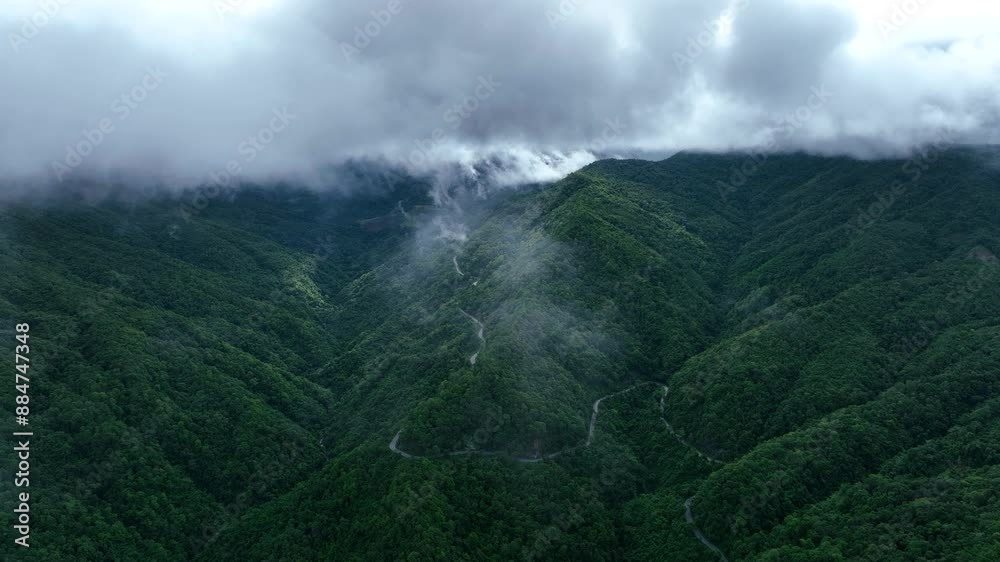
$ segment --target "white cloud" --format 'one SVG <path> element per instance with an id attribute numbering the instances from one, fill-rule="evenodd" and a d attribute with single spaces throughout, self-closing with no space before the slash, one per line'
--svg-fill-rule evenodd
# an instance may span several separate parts
<path id="1" fill-rule="evenodd" d="M 860 147 L 906 150 L 947 127 L 970 139 L 988 138 L 1000 120 L 1000 5 L 964 0 L 844 0 L 836 3 L 813 0 L 588 0 L 553 30 L 545 11 L 559 7 L 555 0 L 466 1 L 399 0 L 403 9 L 388 20 L 382 16 L 394 0 L 333 3 L 310 0 L 52 0 L 61 7 L 16 50 L 9 42 L 40 9 L 37 1 L 13 0 L 0 6 L 0 29 L 6 29 L 8 42 L 0 51 L 0 74 L 7 83 L 0 105 L 0 176 L 52 176 L 51 163 L 111 111 L 112 104 L 141 80 L 147 66 L 159 66 L 170 75 L 86 160 L 80 174 L 117 168 L 199 182 L 234 158 L 241 143 L 264 127 L 273 109 L 285 107 L 300 117 L 245 169 L 245 177 L 318 178 L 327 166 L 349 157 L 382 157 L 406 164 L 415 147 L 441 131 L 427 164 L 505 157 L 520 167 L 502 172 L 510 179 L 552 177 L 593 158 L 640 150 L 667 152 L 687 148 L 729 149 L 750 147 L 773 135 L 782 118 L 806 102 L 812 87 L 826 85 L 836 96 L 801 127 L 787 148 L 860 153 Z M 493 76 L 502 86 L 457 121 L 447 112 L 472 94 L 483 76 Z M 355 60 L 347 61 L 340 48 L 372 21 L 383 23 Z M 630 125 L 613 146 L 592 149 L 609 119 L 621 118 Z M 687 67 L 678 69 L 672 54 L 685 52 L 708 29 L 716 29 Z M 892 8 L 920 4 L 903 21 Z M 717 28 L 713 25 L 728 7 L 733 18 Z M 894 31 L 885 37 L 878 22 L 890 21 Z M 234 8 L 220 16 L 219 3 Z"/>

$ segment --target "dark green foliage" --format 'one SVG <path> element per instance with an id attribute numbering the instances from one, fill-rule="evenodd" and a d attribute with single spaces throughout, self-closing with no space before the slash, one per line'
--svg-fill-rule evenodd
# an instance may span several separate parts
<path id="1" fill-rule="evenodd" d="M 213 560 L 406 559 L 714 560 L 685 521 L 684 499 L 692 497 L 694 522 L 732 560 L 1000 560 L 1000 354 L 1000 181 L 995 152 L 955 147 L 915 176 L 902 160 L 865 162 L 800 155 L 772 156 L 736 190 L 721 186 L 746 157 L 680 154 L 662 162 L 600 161 L 551 186 L 504 193 L 465 209 L 466 242 L 437 239 L 435 221 L 450 217 L 429 205 L 420 182 L 401 183 L 363 197 L 320 195 L 281 188 L 225 194 L 185 221 L 176 211 L 185 198 L 11 206 L 0 213 L 0 327 L 30 321 L 32 338 L 33 512 L 32 552 L 1 551 L 27 559 Z M 663 413 L 679 436 L 669 433 L 659 417 L 662 388 L 652 383 L 603 401 L 592 445 L 583 448 L 593 400 L 644 381 L 670 385 Z M 404 459 L 387 448 L 397 431 L 401 450 L 428 458 Z M 515 458 L 564 452 L 545 463 L 523 463 Z M 484 323 L 485 343 L 478 340 L 476 324 L 462 310 Z M 6 485 L 0 499 L 12 506 L 14 489 Z M 0 459 L 8 483 L 12 456 Z M 448 456 L 462 449 L 486 454 Z"/>

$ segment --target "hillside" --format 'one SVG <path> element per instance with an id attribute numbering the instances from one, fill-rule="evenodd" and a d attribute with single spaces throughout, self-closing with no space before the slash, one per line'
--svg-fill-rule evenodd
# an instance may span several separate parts
<path id="1" fill-rule="evenodd" d="M 661 162 L 600 160 L 552 185 L 494 192 L 487 200 L 462 199 L 461 212 L 431 205 L 425 182 L 410 179 L 356 195 L 317 194 L 277 186 L 225 194 L 185 220 L 178 211 L 190 195 L 11 205 L 0 213 L 0 313 L 4 326 L 32 323 L 32 429 L 38 436 L 34 559 L 271 560 L 344 559 L 433 559 L 716 560 L 988 560 L 1000 559 L 1000 354 L 1000 169 L 996 150 L 952 147 L 931 162 L 772 155 L 737 188 L 721 188 L 747 156 L 682 153 Z"/>

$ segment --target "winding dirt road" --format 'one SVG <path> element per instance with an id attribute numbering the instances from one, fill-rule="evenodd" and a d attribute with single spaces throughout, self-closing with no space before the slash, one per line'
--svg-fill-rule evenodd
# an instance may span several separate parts
<path id="1" fill-rule="evenodd" d="M 617 392 L 599 398 L 593 402 L 587 437 L 582 444 L 544 455 L 529 457 L 509 457 L 520 462 L 532 463 L 550 459 L 583 447 L 589 447 L 592 442 L 601 403 L 605 400 L 651 384 L 660 384 L 651 382 L 642 382 Z M 461 450 L 439 455 L 435 457 L 470 455 L 491 456 L 507 455 L 503 452 L 468 450 Z M 389 445 L 390 450 L 406 458 L 436 458 L 434 457 L 427 457 L 410 454 L 398 448 L 398 440 L 402 430 L 400 430 L 394 437 Z M 480 337 L 482 337 L 482 327 L 480 323 Z M 669 388 L 661 384 L 660 386 L 666 390 Z M 476 320 L 467 314 L 465 315 L 474 320 Z"/>
<path id="2" fill-rule="evenodd" d="M 644 382 L 625 389 L 621 391 L 602 397 L 595 401 L 592 406 L 592 412 L 589 424 L 588 434 L 583 446 L 585 447 L 589 447 L 592 441 L 601 402 L 605 400 L 631 391 L 641 386 L 658 383 Z"/>
<path id="3" fill-rule="evenodd" d="M 405 458 L 421 458 L 419 457 L 415 457 L 397 448 L 397 444 L 402 431 L 401 429 L 393 438 L 390 443 L 389 447 L 391 451 L 404 457 Z"/>
<path id="4" fill-rule="evenodd" d="M 526 457 L 509 456 L 506 452 L 496 451 L 461 450 L 433 456 L 419 456 L 408 453 L 399 448 L 398 444 L 402 431 L 398 431 L 391 440 L 388 446 L 391 452 L 407 459 L 441 458 L 451 456 L 506 456 L 520 463 L 538 463 L 581 448 L 589 447 L 592 443 L 601 404 L 604 400 L 620 395 L 650 384 L 657 384 L 664 390 L 659 402 L 660 419 L 668 431 L 680 444 L 694 452 L 705 461 L 714 464 L 726 464 L 708 455 L 691 445 L 675 431 L 665 416 L 665 403 L 671 389 L 666 385 L 647 381 L 599 398 L 593 402 L 591 415 L 586 438 L 582 444 L 545 455 Z M 722 562 L 728 562 L 727 558 L 720 548 L 711 542 L 697 526 L 693 513 L 693 503 L 696 497 L 691 495 L 684 503 L 686 521 L 697 540 L 718 556 Z M 485 344 L 484 332 L 485 328 L 481 321 L 460 308 L 461 313 L 474 322 L 477 328 L 477 336 L 480 341 L 480 347 L 469 359 L 471 365 L 475 366 L 477 359 Z M 464 277 L 457 260 L 457 256 L 453 256 L 453 264 L 456 272 L 460 277 Z M 403 215 L 407 216 L 400 200 L 399 209 Z M 478 285 L 478 279 L 473 285 Z"/>
<path id="5" fill-rule="evenodd" d="M 684 503 L 686 523 L 691 526 L 693 534 L 704 546 L 719 556 L 721 562 L 728 562 L 727 558 L 720 548 L 711 542 L 697 526 L 693 515 L 692 506 L 695 496 L 688 497 Z M 725 464 L 725 462 L 711 457 L 705 454 L 685 441 L 672 427 L 665 417 L 665 402 L 669 394 L 669 387 L 663 386 L 664 393 L 660 400 L 660 408 L 661 420 L 667 429 L 675 438 L 680 443 L 697 454 L 699 457 L 708 462 L 716 464 Z"/>
<path id="6" fill-rule="evenodd" d="M 583 447 L 589 447 L 592 442 L 601 403 L 605 400 L 631 391 L 650 384 L 657 384 L 665 391 L 659 401 L 660 419 L 667 429 L 679 443 L 696 453 L 699 457 L 707 462 L 715 464 L 726 464 L 722 461 L 711 457 L 692 446 L 676 433 L 665 417 L 665 402 L 669 394 L 669 387 L 659 383 L 643 382 L 617 392 L 599 398 L 593 402 L 587 437 L 582 444 L 549 454 L 535 457 L 509 457 L 513 460 L 523 463 L 535 463 L 550 459 Z M 388 448 L 394 453 L 408 459 L 437 458 L 449 456 L 464 456 L 468 455 L 491 456 L 507 456 L 506 452 L 492 451 L 462 450 L 434 456 L 419 456 L 408 453 L 398 448 L 398 442 L 402 429 L 393 437 Z M 693 504 L 695 497 L 691 496 L 684 503 L 686 521 L 691 528 L 694 535 L 703 545 L 717 555 L 722 562 L 728 562 L 727 558 L 720 548 L 711 542 L 697 526 L 693 514 Z M 480 338 L 482 338 L 482 325 L 473 317 L 462 311 L 467 316 L 475 321 L 480 327 Z"/>
<path id="7" fill-rule="evenodd" d="M 601 402 L 606 399 L 626 393 L 642 386 L 658 383 L 643 382 L 623 390 L 605 396 L 595 400 L 592 406 L 592 413 L 589 425 L 588 434 L 583 444 L 544 455 L 529 457 L 509 457 L 519 462 L 530 463 L 539 462 L 556 457 L 583 447 L 589 447 L 592 441 Z M 401 429 L 393 438 L 388 446 L 391 451 L 406 458 L 437 458 L 448 456 L 476 455 L 483 456 L 506 456 L 506 452 L 469 450 L 452 451 L 446 454 L 431 456 L 420 456 L 407 453 L 398 447 L 398 441 L 402 431 Z"/>
<path id="8" fill-rule="evenodd" d="M 690 525 L 695 536 L 702 544 L 716 554 L 722 562 L 728 562 L 727 558 L 721 549 L 708 540 L 695 523 L 692 511 L 692 505 L 695 498 L 694 496 L 687 498 L 684 504 L 685 510 L 685 516 L 686 522 Z"/>
<path id="9" fill-rule="evenodd" d="M 484 331 L 484 326 L 482 322 L 462 309 L 459 309 L 462 314 L 474 322 L 478 329 L 477 336 L 480 341 L 480 348 L 469 358 L 470 364 L 474 366 L 476 363 L 477 359 L 485 344 Z"/>
<path id="10" fill-rule="evenodd" d="M 675 438 L 679 442 L 686 447 L 694 452 L 700 457 L 708 462 L 718 464 L 725 464 L 725 462 L 714 458 L 706 454 L 705 454 L 695 447 L 691 445 L 678 434 L 664 416 L 665 402 L 669 394 L 669 387 L 663 385 L 664 393 L 660 400 L 660 408 L 661 420 L 667 429 Z"/>
<path id="11" fill-rule="evenodd" d="M 677 442 L 696 453 L 701 459 L 713 464 L 726 464 L 722 461 L 711 457 L 693 446 L 677 433 L 666 419 L 666 403 L 671 388 L 664 384 L 646 381 L 598 398 L 591 406 L 590 423 L 587 428 L 587 438 L 579 445 L 544 455 L 538 455 L 531 457 L 521 457 L 511 456 L 502 451 L 463 450 L 431 456 L 413 455 L 399 448 L 399 438 L 404 430 L 398 430 L 389 443 L 389 450 L 406 459 L 418 459 L 452 457 L 476 455 L 490 457 L 506 456 L 520 463 L 535 463 L 554 458 L 582 447 L 589 447 L 594 439 L 594 431 L 597 426 L 597 418 L 601 410 L 601 402 L 647 385 L 654 384 L 663 388 L 663 394 L 660 398 L 660 420 Z M 696 496 L 692 496 L 684 501 L 684 517 L 698 541 L 718 556 L 722 562 L 729 562 L 722 550 L 708 539 L 695 522 L 691 507 Z M 477 329 L 476 335 L 479 339 L 479 349 L 469 357 L 469 363 L 475 367 L 476 360 L 486 344 L 485 326 L 475 317 L 459 307 L 460 312 L 475 324 Z M 466 277 L 458 265 L 458 256 L 452 256 L 451 260 L 459 277 Z M 406 211 L 402 209 L 402 201 L 399 209 L 406 217 Z M 478 279 L 472 286 L 479 284 Z"/>

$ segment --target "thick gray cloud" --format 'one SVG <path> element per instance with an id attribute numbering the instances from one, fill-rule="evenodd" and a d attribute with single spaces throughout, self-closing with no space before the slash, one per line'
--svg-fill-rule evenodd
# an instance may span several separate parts
<path id="1" fill-rule="evenodd" d="M 825 81 L 823 74 L 837 50 L 852 38 L 858 29 L 850 12 L 831 5 L 807 5 L 766 2 L 748 6 L 734 21 L 733 42 L 722 62 L 723 75 L 719 85 L 730 91 L 743 93 L 755 103 L 779 108 L 790 104 L 799 105 L 810 88 Z"/>
<path id="2" fill-rule="evenodd" d="M 385 158 L 424 171 L 446 162 L 470 165 L 489 157 L 507 158 L 522 168 L 507 179 L 550 178 L 599 156 L 694 149 L 750 148 L 794 124 L 794 135 L 783 135 L 782 148 L 858 154 L 913 148 L 948 127 L 960 138 L 986 139 L 1000 114 L 1000 40 L 960 28 L 932 42 L 899 40 L 912 22 L 899 20 L 889 32 L 861 20 L 854 3 L 793 0 L 509 0 L 505 1 L 377 0 L 332 3 L 315 0 L 179 0 L 136 4 L 122 0 L 17 2 L 0 9 L 0 27 L 9 30 L 0 60 L 5 86 L 0 102 L 0 174 L 5 178 L 75 178 L 117 169 L 189 185 L 234 176 L 252 179 L 279 177 L 323 184 L 329 166 L 351 157 Z M 40 25 L 38 13 L 51 4 L 61 6 Z"/>

